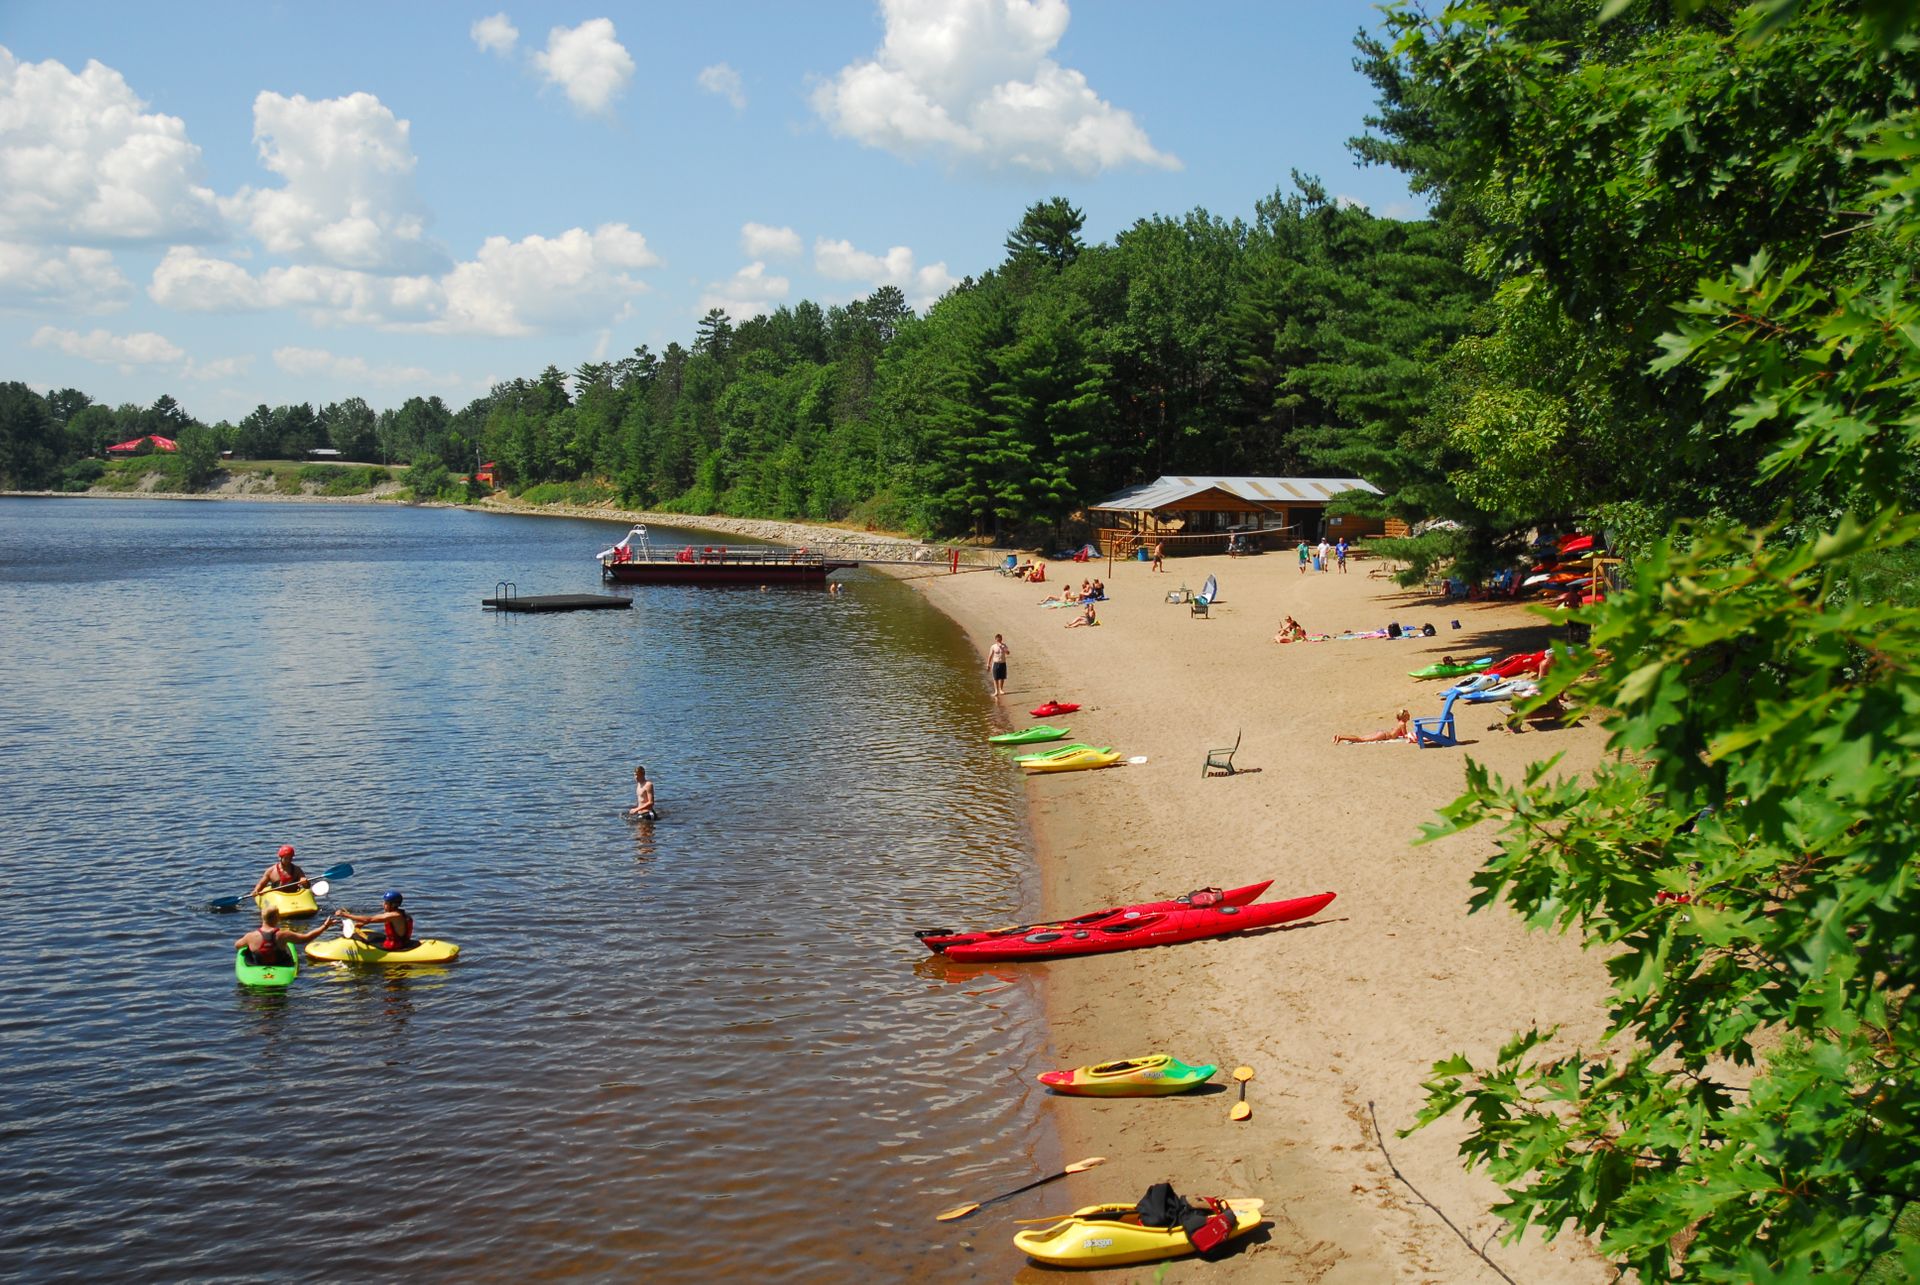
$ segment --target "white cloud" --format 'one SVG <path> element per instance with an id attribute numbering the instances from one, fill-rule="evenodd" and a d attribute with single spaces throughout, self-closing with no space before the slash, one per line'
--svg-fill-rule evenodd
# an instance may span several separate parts
<path id="1" fill-rule="evenodd" d="M 364 93 L 317 101 L 267 91 L 255 97 L 254 135 L 263 165 L 286 180 L 282 188 L 267 190 L 245 188 L 221 204 L 235 220 L 244 223 L 269 251 L 303 262 L 371 272 L 430 271 L 446 267 L 447 255 L 426 239 L 424 209 L 412 185 L 416 160 L 409 141 L 410 123 L 399 119 L 373 95 Z"/>
<path id="2" fill-rule="evenodd" d="M 533 55 L 534 65 L 549 83 L 561 87 L 575 107 L 582 112 L 598 114 L 610 111 L 613 100 L 623 92 L 635 71 L 635 61 L 617 39 L 614 24 L 607 18 L 596 18 L 574 28 L 554 27 L 550 32 L 546 50 Z"/>
<path id="3" fill-rule="evenodd" d="M 720 308 L 736 320 L 769 313 L 790 293 L 791 281 L 784 276 L 768 275 L 764 262 L 756 261 L 739 270 L 727 282 L 710 284 L 701 296 L 694 315 L 702 315 L 714 308 Z"/>
<path id="4" fill-rule="evenodd" d="M 24 64 L 0 46 L 0 237 L 45 244 L 93 244 L 161 240 L 198 241 L 218 238 L 224 230 L 213 192 L 198 183 L 202 155 L 178 117 L 149 113 L 119 73 L 93 60 L 77 75 L 56 60 Z"/>
<path id="5" fill-rule="evenodd" d="M 296 307 L 318 324 L 366 326 L 437 333 L 503 336 L 577 332 L 625 318 L 632 298 L 649 288 L 632 273 L 660 264 L 642 235 L 617 222 L 589 232 L 577 227 L 555 237 L 529 236 L 517 242 L 498 236 L 487 239 L 474 260 L 461 263 L 442 276 L 386 276 L 316 264 L 272 268 L 255 275 L 232 261 L 210 258 L 188 247 L 173 247 L 156 270 L 147 293 L 159 304 L 182 311 L 219 313 Z"/>
<path id="6" fill-rule="evenodd" d="M 184 378 L 204 382 L 211 382 L 239 377 L 251 369 L 253 359 L 251 355 L 215 359 L 211 361 L 199 362 L 189 358 L 182 373 Z"/>
<path id="7" fill-rule="evenodd" d="M 834 131 L 863 144 L 907 156 L 937 152 L 991 167 L 1013 166 L 1044 173 L 1068 171 L 1089 175 L 1131 164 L 1180 169 L 1178 158 L 1158 151 L 1130 113 L 1098 97 L 1080 72 L 1062 67 L 1048 56 L 1066 30 L 1070 14 L 1065 0 L 881 0 L 887 35 L 872 59 L 851 64 L 813 91 L 812 106 Z"/>
<path id="8" fill-rule="evenodd" d="M 470 37 L 478 48 L 503 56 L 510 54 L 518 41 L 519 31 L 513 25 L 505 11 L 473 22 L 469 31 Z"/>
<path id="9" fill-rule="evenodd" d="M 475 261 L 461 264 L 443 280 L 446 296 L 444 313 L 427 328 L 443 332 L 516 336 L 548 331 L 576 331 L 625 315 L 632 296 L 649 288 L 629 272 L 659 265 L 640 234 L 619 223 L 603 225 L 591 233 L 577 227 L 553 239 L 534 235 L 513 243 L 504 237 L 488 237 Z"/>
<path id="10" fill-rule="evenodd" d="M 435 372 L 423 367 L 369 362 L 359 356 L 342 356 L 323 349 L 287 346 L 273 350 L 274 364 L 285 373 L 308 378 L 324 378 L 344 382 L 414 388 L 425 386 L 459 387 L 466 383 L 464 377 L 454 373 Z"/>
<path id="11" fill-rule="evenodd" d="M 754 259 L 798 257 L 802 252 L 803 244 L 799 234 L 789 227 L 774 227 L 749 221 L 741 228 L 741 248 L 747 256 Z"/>
<path id="12" fill-rule="evenodd" d="M 818 238 L 814 247 L 814 270 L 831 279 L 853 281 L 872 286 L 893 285 L 900 289 L 914 308 L 924 308 L 936 300 L 960 280 L 949 272 L 944 261 L 917 267 L 914 252 L 906 246 L 891 247 L 884 256 L 858 250 L 849 241 Z"/>
<path id="13" fill-rule="evenodd" d="M 184 351 L 156 332 L 140 332 L 122 336 L 98 329 L 83 333 L 43 325 L 34 335 L 30 343 L 36 348 L 54 349 L 67 355 L 102 364 L 116 365 L 124 369 L 142 365 L 158 365 L 178 362 L 185 357 Z"/>
<path id="14" fill-rule="evenodd" d="M 0 241 L 0 306 L 84 314 L 113 311 L 123 306 L 130 286 L 107 250 L 75 247 L 49 249 L 21 243 Z"/>
<path id="15" fill-rule="evenodd" d="M 728 64 L 723 62 L 701 69 L 697 79 L 699 86 L 708 92 L 725 98 L 736 111 L 743 111 L 748 104 L 740 74 Z"/>

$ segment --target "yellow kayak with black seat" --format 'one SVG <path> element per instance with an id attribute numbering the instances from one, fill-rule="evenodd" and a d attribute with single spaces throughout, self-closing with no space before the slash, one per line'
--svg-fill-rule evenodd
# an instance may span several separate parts
<path id="1" fill-rule="evenodd" d="M 269 888 L 258 895 L 255 900 L 259 910 L 277 909 L 282 918 L 294 918 L 316 914 L 320 910 L 317 901 L 310 887 L 303 886 L 291 889 Z"/>
<path id="2" fill-rule="evenodd" d="M 1204 1084 L 1218 1071 L 1214 1064 L 1189 1065 L 1165 1053 L 1155 1053 L 1136 1058 L 1124 1059 L 1066 1070 L 1047 1071 L 1038 1075 L 1039 1081 L 1055 1092 L 1072 1096 L 1106 1097 L 1162 1096 L 1184 1092 Z"/>
<path id="3" fill-rule="evenodd" d="M 388 950 L 379 945 L 360 938 L 327 937 L 310 943 L 305 950 L 310 959 L 339 963 L 380 965 L 433 964 L 451 962 L 460 954 L 460 947 L 454 943 L 438 939 L 421 939 L 402 950 Z"/>
<path id="4" fill-rule="evenodd" d="M 1015 1234 L 1014 1246 L 1041 1263 L 1065 1267 L 1104 1268 L 1151 1262 L 1197 1252 L 1196 1244 L 1180 1226 L 1150 1227 L 1142 1224 L 1135 1205 L 1105 1204 L 1084 1207 L 1047 1227 Z M 1249 1198 L 1231 1198 L 1225 1201 L 1235 1220 L 1218 1243 L 1246 1235 L 1261 1225 L 1264 1200 Z"/>

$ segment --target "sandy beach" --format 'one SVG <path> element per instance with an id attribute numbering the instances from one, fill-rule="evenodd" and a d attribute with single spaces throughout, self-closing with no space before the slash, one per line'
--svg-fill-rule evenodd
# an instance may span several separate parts
<path id="1" fill-rule="evenodd" d="M 1051 698 L 1083 704 L 1066 722 L 1076 738 L 1150 758 L 1146 765 L 1037 777 L 1028 785 L 1047 915 L 1274 878 L 1270 899 L 1333 890 L 1340 898 L 1312 924 L 1251 936 L 1045 964 L 1055 1064 L 1064 1067 L 1155 1051 L 1205 1063 L 1254 1066 L 1249 1122 L 1228 1122 L 1232 1093 L 1111 1101 L 1059 1099 L 1055 1108 L 1067 1156 L 1106 1155 L 1109 1163 L 1050 1188 L 1043 1212 L 1136 1197 L 1152 1182 L 1169 1179 L 1181 1193 L 1265 1197 L 1271 1225 L 1249 1249 L 1204 1268 L 1208 1280 L 1462 1282 L 1500 1279 L 1391 1173 L 1377 1142 L 1372 1111 L 1400 1172 L 1480 1246 L 1501 1229 L 1493 1183 L 1462 1171 L 1455 1150 L 1464 1130 L 1453 1118 L 1403 1140 L 1393 1135 L 1416 1118 L 1430 1064 L 1456 1050 L 1486 1060 L 1513 1031 L 1558 1023 L 1564 1043 L 1594 1043 L 1605 1028 L 1603 963 L 1567 938 L 1530 934 L 1502 908 L 1469 916 L 1470 878 L 1493 837 L 1474 833 L 1414 849 L 1420 825 L 1457 794 L 1468 755 L 1509 777 L 1558 752 L 1567 771 L 1589 769 L 1604 749 L 1598 727 L 1490 732 L 1506 705 L 1458 706 L 1461 748 L 1417 749 L 1405 742 L 1332 746 L 1331 735 L 1384 729 L 1403 705 L 1417 716 L 1438 714 L 1442 684 L 1405 676 L 1444 655 L 1503 654 L 1545 646 L 1552 627 L 1520 604 L 1445 603 L 1368 575 L 1369 561 L 1355 560 L 1349 573 L 1299 574 L 1291 554 L 1171 560 L 1162 574 L 1139 562 L 1115 563 L 1097 628 L 1063 628 L 1074 612 L 1035 605 L 1055 589 L 979 573 L 912 580 L 983 648 L 998 631 L 1013 649 L 1004 717 L 1011 728 L 1034 723 L 1025 711 Z M 1614 1273 L 1577 1234 L 1485 1250 L 1517 1281 L 1602 1282 Z M 1436 636 L 1277 645 L 1270 638 L 1288 613 L 1314 633 L 1433 623 Z M 1165 595 L 1217 575 L 1221 596 L 1205 620 Z M 1243 734 L 1233 776 L 1202 776 L 1204 755 Z"/>
<path id="2" fill-rule="evenodd" d="M 1052 916 L 1273 878 L 1268 900 L 1333 890 L 1339 899 L 1313 922 L 1251 936 L 1034 965 L 1043 968 L 1054 1066 L 1068 1067 L 1153 1051 L 1220 1065 L 1224 1091 L 1136 1101 L 1054 1100 L 1065 1156 L 1105 1155 L 1107 1163 L 1010 1206 L 1010 1218 L 1135 1198 L 1164 1179 L 1186 1195 L 1263 1196 L 1269 1225 L 1218 1263 L 1176 1262 L 1164 1279 L 1336 1282 L 1500 1280 L 1389 1168 L 1372 1117 L 1402 1174 L 1517 1281 L 1605 1283 L 1614 1271 L 1576 1234 L 1497 1245 L 1496 1186 L 1462 1170 L 1455 1151 L 1465 1129 L 1453 1118 L 1407 1138 L 1431 1063 L 1458 1050 L 1487 1061 L 1508 1036 L 1532 1024 L 1559 1025 L 1563 1045 L 1594 1044 L 1605 1029 L 1603 963 L 1570 939 L 1529 933 L 1503 908 L 1469 916 L 1470 877 L 1494 842 L 1488 832 L 1412 847 L 1422 825 L 1458 793 L 1467 755 L 1510 778 L 1556 753 L 1569 773 L 1590 769 L 1604 749 L 1597 726 L 1498 731 L 1505 705 L 1459 705 L 1460 748 L 1418 749 L 1403 742 L 1333 746 L 1332 735 L 1386 729 L 1398 709 L 1437 715 L 1443 683 L 1406 677 L 1442 656 L 1500 655 L 1543 647 L 1556 631 L 1523 604 L 1445 603 L 1367 574 L 1374 563 L 1356 557 L 1348 574 L 1299 572 L 1292 554 L 1172 559 L 1161 574 L 1135 561 L 1070 568 L 1108 580 L 1098 628 L 1064 628 L 1076 612 L 1037 605 L 1061 587 L 1071 564 L 1052 564 L 1044 587 L 985 573 L 897 572 L 962 627 L 983 655 L 996 631 L 1013 647 L 1004 725 L 1031 726 L 1027 710 L 1053 697 L 1083 706 L 1062 719 L 1076 738 L 1149 758 L 1147 764 L 1033 778 L 1027 785 L 1045 914 Z M 868 534 L 800 524 L 493 502 L 480 510 L 667 524 L 785 542 Z M 1275 645 L 1270 639 L 1286 614 L 1315 634 L 1432 623 L 1435 636 Z M 1206 619 L 1166 599 L 1176 588 L 1198 589 L 1210 573 L 1222 591 Z M 1232 1066 L 1253 1066 L 1250 1121 L 1229 1123 Z M 1205 754 L 1239 738 L 1235 776 L 1202 776 Z M 192 498 L 342 502 L 228 492 Z M 1150 1268 L 1093 1274 L 1096 1279 L 1163 1279 Z"/>

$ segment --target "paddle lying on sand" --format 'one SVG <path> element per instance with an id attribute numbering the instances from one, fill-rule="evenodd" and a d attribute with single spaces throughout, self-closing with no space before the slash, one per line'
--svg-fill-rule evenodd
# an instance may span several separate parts
<path id="1" fill-rule="evenodd" d="M 341 863 L 327 869 L 308 885 L 316 897 L 326 895 L 330 888 L 328 881 L 350 878 L 355 871 L 350 863 Z M 208 902 L 206 909 L 213 911 L 224 911 L 236 909 L 244 902 L 254 899 L 252 893 L 239 896 L 218 898 Z"/>
<path id="2" fill-rule="evenodd" d="M 1233 1078 L 1240 1082 L 1240 1098 L 1230 1111 L 1230 1121 L 1244 1121 L 1251 1116 L 1251 1106 L 1245 1101 L 1246 1083 L 1255 1077 L 1254 1070 L 1248 1066 L 1240 1066 L 1233 1071 Z"/>
<path id="3" fill-rule="evenodd" d="M 1105 1157 L 1091 1157 L 1069 1165 L 1060 1172 L 1052 1174 L 983 1201 L 962 1205 L 938 1214 L 936 1221 L 952 1221 L 966 1216 L 986 1205 L 997 1203 L 1067 1176 L 1084 1171 L 1103 1163 Z"/>

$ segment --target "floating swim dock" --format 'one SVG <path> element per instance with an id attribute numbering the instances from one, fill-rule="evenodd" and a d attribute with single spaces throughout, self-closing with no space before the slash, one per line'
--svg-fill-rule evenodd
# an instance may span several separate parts
<path id="1" fill-rule="evenodd" d="M 625 596 L 577 594 L 520 596 L 512 582 L 501 582 L 496 585 L 495 596 L 480 600 L 484 608 L 513 613 L 542 613 L 596 610 L 623 610 L 632 608 L 632 600 Z"/>

